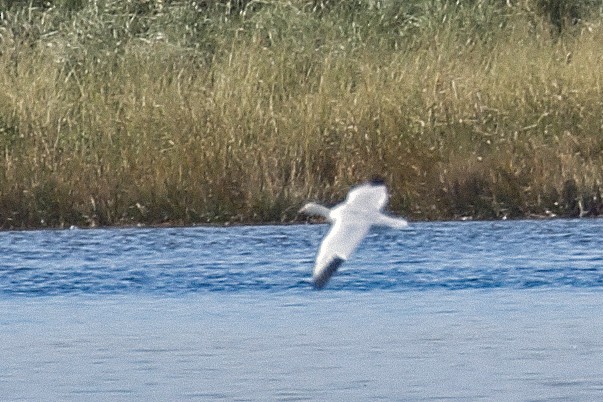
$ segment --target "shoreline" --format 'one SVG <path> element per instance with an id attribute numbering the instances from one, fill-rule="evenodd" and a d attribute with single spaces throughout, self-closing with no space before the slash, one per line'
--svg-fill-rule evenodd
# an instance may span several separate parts
<path id="1" fill-rule="evenodd" d="M 13 228 L 0 228 L 0 233 L 7 232 L 50 231 L 81 230 L 95 230 L 146 229 L 216 228 L 220 229 L 234 227 L 269 226 L 319 225 L 327 225 L 328 222 L 318 219 L 309 219 L 284 222 L 245 222 L 201 223 L 176 224 L 172 223 L 146 224 L 141 223 L 135 224 L 126 224 L 86 226 L 79 226 L 75 225 L 65 226 L 36 226 Z M 416 223 L 447 223 L 470 222 L 502 222 L 541 221 L 555 221 L 592 220 L 603 219 L 603 216 L 589 216 L 585 217 L 573 216 L 541 216 L 531 215 L 531 216 L 507 218 L 495 219 L 477 219 L 470 217 L 465 217 L 446 219 L 420 220 L 409 220 L 409 227 Z"/>

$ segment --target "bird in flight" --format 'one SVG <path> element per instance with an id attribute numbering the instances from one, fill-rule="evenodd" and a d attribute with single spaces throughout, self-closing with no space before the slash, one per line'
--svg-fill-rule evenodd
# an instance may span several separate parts
<path id="1" fill-rule="evenodd" d="M 312 281 L 315 288 L 319 289 L 323 288 L 342 263 L 347 260 L 369 231 L 372 226 L 384 226 L 401 229 L 408 226 L 408 222 L 404 219 L 387 216 L 381 212 L 388 200 L 388 193 L 383 179 L 376 178 L 368 182 L 353 188 L 348 194 L 345 201 L 330 209 L 321 205 L 312 202 L 305 205 L 299 212 L 309 215 L 319 215 L 324 217 L 332 226 L 320 246 L 314 267 Z"/>

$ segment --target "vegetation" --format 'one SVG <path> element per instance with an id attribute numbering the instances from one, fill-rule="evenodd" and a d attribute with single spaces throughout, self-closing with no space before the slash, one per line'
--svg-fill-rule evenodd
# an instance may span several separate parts
<path id="1" fill-rule="evenodd" d="M 83 226 L 129 224 L 176 224 L 242 222 L 288 222 L 299 218 L 296 211 L 306 199 L 334 203 L 344 197 L 349 187 L 376 173 L 384 174 L 392 192 L 391 210 L 413 219 L 490 218 L 590 214 L 603 214 L 603 12 L 599 1 L 539 0 L 391 0 L 248 0 L 230 1 L 90 0 L 0 1 L 0 228 Z"/>

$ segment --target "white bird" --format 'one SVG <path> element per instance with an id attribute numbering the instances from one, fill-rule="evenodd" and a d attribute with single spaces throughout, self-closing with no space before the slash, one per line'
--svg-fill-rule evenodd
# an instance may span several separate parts
<path id="1" fill-rule="evenodd" d="M 387 216 L 381 212 L 388 200 L 388 193 L 383 180 L 376 178 L 367 183 L 353 188 L 348 194 L 344 202 L 330 209 L 312 202 L 305 205 L 299 212 L 311 215 L 319 215 L 325 217 L 332 225 L 327 235 L 321 243 L 317 256 L 312 279 L 315 288 L 319 289 L 323 288 L 331 277 L 343 262 L 347 260 L 370 230 L 371 226 L 386 226 L 394 228 L 404 228 L 408 226 L 408 222 L 404 219 Z"/>

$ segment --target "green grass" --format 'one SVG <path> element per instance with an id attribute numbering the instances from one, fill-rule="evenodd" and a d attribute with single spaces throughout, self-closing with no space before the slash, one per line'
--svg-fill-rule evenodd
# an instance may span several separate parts
<path id="1" fill-rule="evenodd" d="M 0 33 L 0 228 L 87 225 L 288 222 L 299 218 L 295 211 L 308 199 L 334 204 L 355 184 L 378 172 L 386 176 L 392 195 L 391 210 L 414 219 L 492 218 L 551 215 L 576 216 L 580 204 L 594 215 L 602 212 L 603 158 L 603 18 L 599 7 L 586 1 L 579 10 L 534 0 L 507 7 L 506 2 L 468 1 L 461 3 L 441 0 L 397 2 L 358 0 L 351 2 L 283 1 L 246 2 L 108 1 L 59 1 L 31 8 L 0 2 L 5 8 Z"/>

